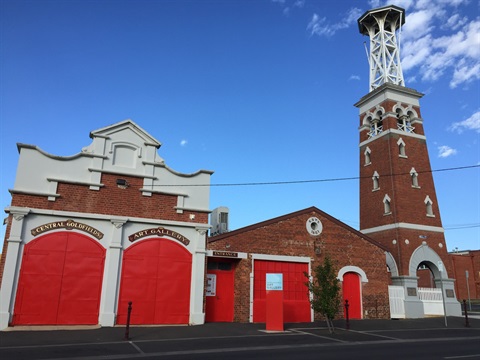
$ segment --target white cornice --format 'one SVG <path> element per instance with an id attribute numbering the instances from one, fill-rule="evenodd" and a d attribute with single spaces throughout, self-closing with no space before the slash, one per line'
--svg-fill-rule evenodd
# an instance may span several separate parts
<path id="1" fill-rule="evenodd" d="M 413 138 L 426 140 L 426 138 L 424 135 L 420 135 L 413 133 L 409 133 L 395 129 L 389 129 L 385 131 L 384 131 L 373 137 L 360 143 L 358 147 L 361 147 L 370 143 L 377 139 L 378 139 L 391 133 L 406 137 L 413 137 Z"/>
<path id="2" fill-rule="evenodd" d="M 384 225 L 376 227 L 365 229 L 360 230 L 361 233 L 366 234 L 370 234 L 383 231 L 390 230 L 398 228 L 414 230 L 426 231 L 444 233 L 443 227 L 430 226 L 417 224 L 407 223 L 396 223 L 394 224 Z"/>
<path id="3" fill-rule="evenodd" d="M 194 228 L 201 227 L 210 227 L 209 224 L 198 223 L 157 219 L 133 217 L 120 217 L 117 215 L 110 215 L 104 214 L 88 213 L 64 211 L 28 208 L 9 207 L 5 208 L 5 213 L 15 213 L 21 209 L 28 212 L 28 214 L 50 216 L 54 216 L 70 218 L 83 219 L 115 221 L 121 220 L 126 222 L 154 224 L 159 225 L 177 226 Z M 204 210 L 205 212 L 209 212 L 211 210 Z"/>

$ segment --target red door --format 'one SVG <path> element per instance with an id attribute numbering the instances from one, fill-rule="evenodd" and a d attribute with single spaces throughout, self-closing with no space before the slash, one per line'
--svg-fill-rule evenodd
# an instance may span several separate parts
<path id="1" fill-rule="evenodd" d="M 234 314 L 234 277 L 233 262 L 218 262 L 214 260 L 209 260 L 207 274 L 206 310 L 206 322 L 233 322 Z"/>
<path id="2" fill-rule="evenodd" d="M 189 324 L 190 304 L 191 270 L 192 257 L 189 251 L 177 242 L 163 238 L 154 238 L 140 241 L 132 245 L 124 252 L 122 270 L 117 323 L 125 325 L 129 301 L 132 301 L 131 324 Z"/>
<path id="3" fill-rule="evenodd" d="M 309 300 L 308 289 L 305 284 L 307 280 L 303 272 L 308 272 L 308 263 L 298 263 L 273 261 L 255 260 L 254 265 L 254 291 L 253 322 L 266 322 L 266 273 L 283 273 L 283 296 L 284 322 L 311 322 L 311 309 Z"/>
<path id="4" fill-rule="evenodd" d="M 360 276 L 356 273 L 350 272 L 346 272 L 343 277 L 343 302 L 345 305 L 345 300 L 348 300 L 349 308 L 349 319 L 361 319 L 362 309 L 361 299 L 360 280 Z"/>
<path id="5" fill-rule="evenodd" d="M 103 276 L 105 252 L 104 248 L 94 240 L 84 235 L 73 232 L 60 232 L 42 236 L 27 244 L 24 250 L 17 294 L 15 303 L 13 325 L 73 325 L 94 324 L 98 323 L 99 308 Z"/>

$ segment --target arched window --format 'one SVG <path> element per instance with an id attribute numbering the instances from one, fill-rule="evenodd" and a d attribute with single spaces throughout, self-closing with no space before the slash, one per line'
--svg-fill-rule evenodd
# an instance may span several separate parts
<path id="1" fill-rule="evenodd" d="M 384 208 L 384 215 L 388 215 L 391 214 L 391 200 L 388 195 L 385 195 L 384 200 L 383 198 Z"/>
<path id="2" fill-rule="evenodd" d="M 397 129 L 404 132 L 413 133 L 415 128 L 411 125 L 411 120 L 413 115 L 414 115 L 412 111 L 408 111 L 406 115 L 403 110 L 401 108 L 397 108 L 396 110 L 397 116 Z"/>
<path id="3" fill-rule="evenodd" d="M 399 157 L 407 158 L 405 148 L 405 144 L 402 138 L 400 138 L 397 142 L 399 154 Z"/>
<path id="4" fill-rule="evenodd" d="M 433 203 L 431 199 L 430 199 L 428 195 L 427 195 L 424 201 L 426 208 L 426 215 L 429 217 L 435 217 L 435 215 L 433 213 Z"/>
<path id="5" fill-rule="evenodd" d="M 375 171 L 372 177 L 373 183 L 373 187 L 372 191 L 376 191 L 380 189 L 379 184 L 379 174 Z"/>
<path id="6" fill-rule="evenodd" d="M 369 121 L 370 130 L 367 137 L 371 138 L 383 132 L 383 130 L 382 111 L 379 110 L 374 117 L 370 116 L 366 119 Z"/>
<path id="7" fill-rule="evenodd" d="M 369 147 L 367 146 L 364 153 L 365 159 L 365 164 L 363 165 L 370 165 L 371 163 L 371 151 Z"/>
<path id="8" fill-rule="evenodd" d="M 420 188 L 418 181 L 418 174 L 414 168 L 412 166 L 411 172 L 410 170 L 411 182 L 411 186 L 415 188 Z"/>

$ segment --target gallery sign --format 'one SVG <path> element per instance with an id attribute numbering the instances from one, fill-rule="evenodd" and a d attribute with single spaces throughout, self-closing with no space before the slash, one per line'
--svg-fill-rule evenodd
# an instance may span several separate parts
<path id="1" fill-rule="evenodd" d="M 32 236 L 36 236 L 49 231 L 60 229 L 72 230 L 73 229 L 85 232 L 93 236 L 99 240 L 103 238 L 104 234 L 98 230 L 86 224 L 80 223 L 70 219 L 63 221 L 52 222 L 41 225 L 31 230 Z"/>
<path id="2" fill-rule="evenodd" d="M 129 241 L 132 242 L 148 236 L 168 236 L 180 242 L 186 246 L 188 246 L 190 242 L 187 238 L 180 234 L 176 232 L 162 227 L 154 228 L 147 229 L 137 232 L 133 234 L 128 237 Z"/>

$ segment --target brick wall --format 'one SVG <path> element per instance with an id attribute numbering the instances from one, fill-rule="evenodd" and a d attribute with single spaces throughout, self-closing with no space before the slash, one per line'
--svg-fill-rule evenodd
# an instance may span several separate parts
<path id="1" fill-rule="evenodd" d="M 389 311 L 388 288 L 389 276 L 386 269 L 384 249 L 368 241 L 359 233 L 326 214 L 322 212 L 307 209 L 308 211 L 299 212 L 292 215 L 279 218 L 215 237 L 209 240 L 207 247 L 213 250 L 224 250 L 254 254 L 262 254 L 309 257 L 312 259 L 312 268 L 324 260 L 325 254 L 329 255 L 335 263 L 337 271 L 346 266 L 357 266 L 365 272 L 368 278 L 368 282 L 362 284 L 362 294 L 364 318 L 389 318 Z M 252 262 L 251 258 L 238 261 L 235 269 L 235 321 L 249 322 L 250 286 L 250 277 Z M 312 216 L 316 216 L 323 222 L 323 232 L 319 237 L 313 237 L 306 231 L 306 221 Z M 339 316 L 343 316 L 343 306 L 339 311 Z M 316 253 L 315 248 L 320 249 L 320 254 Z"/>
<path id="2" fill-rule="evenodd" d="M 454 266 L 455 278 L 456 279 L 455 286 L 457 297 L 461 302 L 464 299 L 468 300 L 468 296 L 466 270 L 469 273 L 468 284 L 471 299 L 480 299 L 480 249 L 475 251 L 470 251 L 462 253 L 453 253 L 449 254 Z"/>
<path id="3" fill-rule="evenodd" d="M 208 212 L 186 211 L 182 213 L 176 213 L 177 196 L 153 193 L 149 196 L 143 196 L 139 189 L 143 188 L 143 178 L 116 175 L 112 174 L 102 174 L 101 182 L 105 185 L 98 190 L 90 190 L 88 186 L 62 183 L 58 184 L 57 192 L 61 196 L 54 201 L 48 201 L 47 197 L 21 194 L 14 194 L 12 198 L 12 206 L 27 207 L 33 208 L 86 213 L 115 215 L 127 217 L 136 217 L 200 223 L 208 223 Z M 116 181 L 119 177 L 126 180 L 130 185 L 125 189 L 121 189 L 116 185 Z M 194 214 L 196 219 L 190 220 L 189 214 Z"/>

